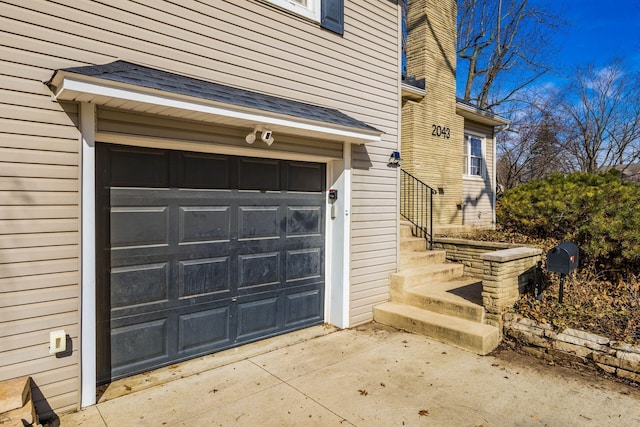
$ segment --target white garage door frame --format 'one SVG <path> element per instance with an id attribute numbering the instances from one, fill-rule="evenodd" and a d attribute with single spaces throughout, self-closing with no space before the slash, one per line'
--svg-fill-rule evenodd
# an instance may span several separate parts
<path id="1" fill-rule="evenodd" d="M 96 356 L 96 256 L 95 243 L 96 233 L 95 202 L 95 160 L 96 126 L 96 104 L 81 101 L 79 113 L 81 137 L 81 266 L 81 334 L 80 339 L 81 383 L 80 406 L 84 407 L 96 404 L 96 379 L 97 375 Z M 333 206 L 326 201 L 325 278 L 325 322 L 341 328 L 349 328 L 350 251 L 351 167 L 351 143 L 343 142 L 343 159 L 336 160 L 313 156 L 291 153 L 285 157 L 290 160 L 313 161 L 326 164 L 327 188 L 337 189 L 339 197 Z M 244 147 L 240 149 L 226 148 L 215 152 L 232 155 L 251 155 L 251 147 Z M 126 136 L 114 136 L 112 141 L 108 135 L 98 135 L 99 142 L 126 143 Z M 132 145 L 145 145 L 144 138 L 137 137 Z M 264 151 L 257 155 L 254 149 L 253 156 L 257 157 L 264 156 Z M 145 142 L 154 143 L 150 138 Z"/>

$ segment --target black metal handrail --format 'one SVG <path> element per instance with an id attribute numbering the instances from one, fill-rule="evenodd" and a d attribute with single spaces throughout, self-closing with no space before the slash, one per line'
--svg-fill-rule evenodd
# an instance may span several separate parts
<path id="1" fill-rule="evenodd" d="M 415 226 L 417 236 L 426 238 L 428 249 L 431 250 L 433 246 L 433 197 L 437 191 L 422 181 L 401 168 L 401 192 L 400 215 Z"/>

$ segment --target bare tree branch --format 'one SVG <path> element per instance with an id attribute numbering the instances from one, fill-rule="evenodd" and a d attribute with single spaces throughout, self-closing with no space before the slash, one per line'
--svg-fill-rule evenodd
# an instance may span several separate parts
<path id="1" fill-rule="evenodd" d="M 577 71 L 574 78 L 566 87 L 557 103 L 559 109 L 558 114 L 564 117 L 567 138 L 564 142 L 566 148 L 574 157 L 581 171 L 595 173 L 606 167 L 623 164 L 628 164 L 638 160 L 640 152 L 640 80 L 638 75 L 632 75 L 621 60 L 616 60 L 609 66 L 599 69 L 589 66 Z"/>
<path id="2" fill-rule="evenodd" d="M 558 19 L 544 10 L 533 7 L 528 0 L 458 0 L 458 55 L 466 64 L 463 99 L 476 104 L 479 108 L 492 110 L 513 99 L 518 92 L 550 70 L 545 60 L 549 52 L 548 45 L 549 36 L 558 26 Z M 502 85 L 509 88 L 503 92 L 499 90 Z"/>
<path id="3" fill-rule="evenodd" d="M 535 179 L 540 179 L 556 172 L 569 170 L 569 159 L 563 149 L 561 142 L 561 134 L 559 125 L 551 107 L 554 98 L 550 96 L 531 103 L 526 107 L 519 109 L 512 124 L 513 132 L 504 132 L 498 136 L 497 147 L 500 153 L 497 163 L 497 179 L 501 188 L 505 190 L 522 183 Z"/>

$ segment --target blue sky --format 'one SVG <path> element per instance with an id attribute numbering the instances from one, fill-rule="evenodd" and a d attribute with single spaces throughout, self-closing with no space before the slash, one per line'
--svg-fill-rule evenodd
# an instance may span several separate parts
<path id="1" fill-rule="evenodd" d="M 640 71 L 640 0 L 610 0 L 606 2 L 599 0 L 566 0 L 562 1 L 532 0 L 545 4 L 566 23 L 555 38 L 554 43 L 558 51 L 553 64 L 560 74 L 570 73 L 576 66 L 590 64 L 594 64 L 597 68 L 611 62 L 614 57 L 623 57 L 631 68 Z"/>
<path id="2" fill-rule="evenodd" d="M 594 66 L 596 70 L 604 68 L 618 58 L 624 59 L 629 70 L 640 71 L 640 0 L 610 0 L 606 2 L 599 0 L 529 0 L 531 4 L 556 15 L 562 22 L 549 47 L 547 64 L 554 68 L 528 87 L 535 93 L 540 89 L 544 92 L 553 87 L 561 87 L 568 81 L 563 78 L 572 76 L 578 67 L 583 68 L 588 65 Z M 458 77 L 464 77 L 468 62 L 458 58 Z M 459 78 L 457 82 L 457 93 L 460 97 L 464 88 L 464 78 Z M 517 75 L 511 75 L 510 80 L 519 81 Z"/>

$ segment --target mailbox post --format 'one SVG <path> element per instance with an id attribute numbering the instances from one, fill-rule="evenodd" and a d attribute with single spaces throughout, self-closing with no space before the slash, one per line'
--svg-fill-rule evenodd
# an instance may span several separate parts
<path id="1" fill-rule="evenodd" d="M 550 250 L 547 254 L 547 269 L 548 271 L 560 273 L 560 280 L 559 303 L 563 303 L 564 285 L 566 275 L 571 273 L 577 268 L 579 261 L 579 249 L 573 242 L 564 242 Z"/>

